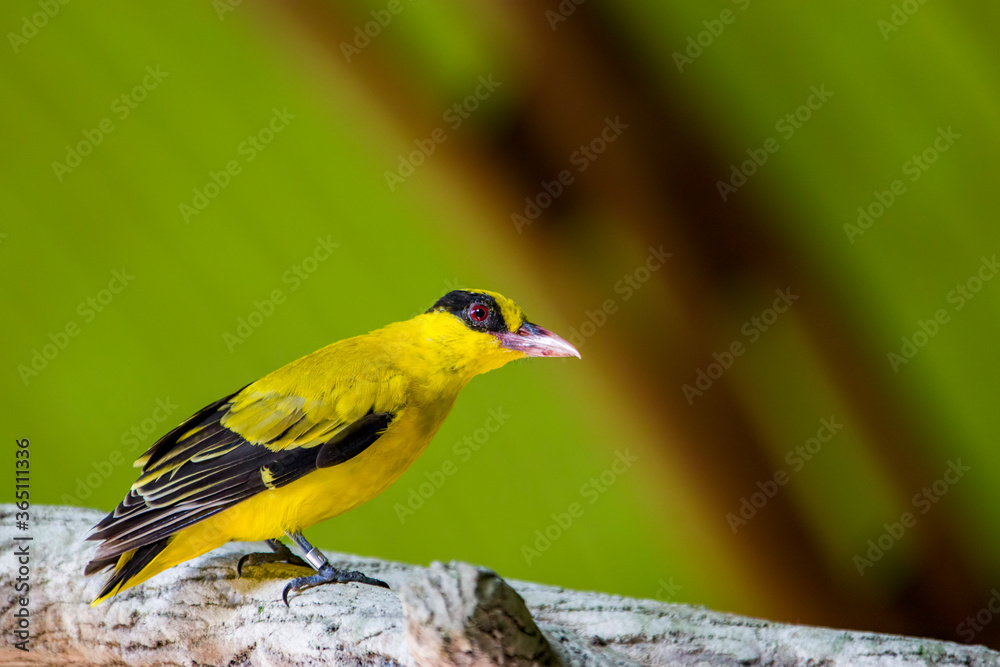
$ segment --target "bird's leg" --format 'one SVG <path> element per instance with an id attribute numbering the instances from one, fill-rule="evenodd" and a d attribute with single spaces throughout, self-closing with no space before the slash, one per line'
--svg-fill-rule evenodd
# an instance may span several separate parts
<path id="1" fill-rule="evenodd" d="M 282 597 L 287 607 L 289 592 L 299 593 L 310 588 L 325 584 L 354 582 L 377 586 L 388 589 L 386 582 L 368 577 L 357 571 L 351 571 L 339 570 L 332 567 L 326 557 L 316 548 L 309 543 L 301 533 L 285 533 L 304 552 L 304 560 L 317 571 L 316 575 L 295 578 L 288 583 L 284 589 Z"/>
<path id="2" fill-rule="evenodd" d="M 276 539 L 265 540 L 272 550 L 272 553 L 253 553 L 242 556 L 237 563 L 237 573 L 238 577 L 242 577 L 242 568 L 246 565 L 257 565 L 278 562 L 307 568 L 312 566 L 301 558 L 297 556 L 284 544 Z"/>

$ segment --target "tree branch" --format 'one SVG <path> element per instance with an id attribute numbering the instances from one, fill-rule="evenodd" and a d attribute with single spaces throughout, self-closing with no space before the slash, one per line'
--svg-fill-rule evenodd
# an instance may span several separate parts
<path id="1" fill-rule="evenodd" d="M 94 609 L 88 607 L 101 582 L 82 577 L 82 569 L 96 547 L 80 540 L 104 514 L 83 508 L 32 506 L 30 531 L 16 530 L 13 505 L 0 505 L 0 539 L 5 546 L 0 557 L 0 588 L 4 591 L 1 627 L 0 665 L 66 665 L 81 664 L 150 666 L 175 664 L 244 665 L 416 665 L 420 666 L 559 665 L 862 665 L 1000 665 L 1000 654 L 981 647 L 932 640 L 780 624 L 687 606 L 569 590 L 521 582 L 508 583 L 493 573 L 460 562 L 426 568 L 328 553 L 334 567 L 359 570 L 389 583 L 393 591 L 355 584 L 322 586 L 293 599 L 288 610 L 281 601 L 281 591 L 288 577 L 303 574 L 300 568 L 268 565 L 248 568 L 244 579 L 236 579 L 235 563 L 249 545 L 231 544 L 174 568 Z M 19 605 L 15 591 L 20 565 L 14 552 L 17 544 L 29 546 L 30 652 L 15 649 Z M 14 542 L 15 537 L 33 537 L 30 542 Z"/>

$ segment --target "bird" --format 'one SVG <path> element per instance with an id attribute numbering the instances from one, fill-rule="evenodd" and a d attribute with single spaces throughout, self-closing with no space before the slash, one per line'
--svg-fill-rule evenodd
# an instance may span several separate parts
<path id="1" fill-rule="evenodd" d="M 460 390 L 474 377 L 521 358 L 581 356 L 567 340 L 529 321 L 518 304 L 498 293 L 474 288 L 449 291 L 421 314 L 359 336 L 338 341 L 290 363 L 208 405 L 156 441 L 134 464 L 142 472 L 121 502 L 85 538 L 100 543 L 84 574 L 112 571 L 92 603 L 92 607 L 172 567 L 232 541 L 266 542 L 272 552 L 244 554 L 235 566 L 239 577 L 247 564 L 285 563 L 311 568 L 316 573 L 289 580 L 282 593 L 282 601 L 319 585 L 350 582 L 388 588 L 386 583 L 355 571 L 338 570 L 302 535 L 305 529 L 359 506 L 383 492 L 422 454 L 451 410 Z M 280 540 L 284 535 L 302 552 L 300 557 Z"/>

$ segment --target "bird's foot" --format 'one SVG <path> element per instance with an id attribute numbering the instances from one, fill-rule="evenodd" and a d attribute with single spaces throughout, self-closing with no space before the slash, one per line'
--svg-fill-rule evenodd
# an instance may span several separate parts
<path id="1" fill-rule="evenodd" d="M 388 585 L 383 581 L 371 578 L 358 571 L 337 570 L 326 562 L 315 575 L 296 578 L 290 581 L 283 590 L 282 598 L 286 605 L 289 606 L 288 598 L 289 592 L 300 593 L 310 588 L 326 584 L 345 583 L 355 582 L 389 589 Z"/>
<path id="2" fill-rule="evenodd" d="M 295 554 L 285 545 L 281 542 L 276 540 L 268 540 L 268 544 L 272 547 L 273 553 L 253 553 L 242 556 L 239 560 L 236 567 L 238 577 L 242 577 L 242 570 L 245 565 L 249 565 L 253 566 L 268 563 L 282 563 L 311 569 L 311 566 L 304 560 Z"/>

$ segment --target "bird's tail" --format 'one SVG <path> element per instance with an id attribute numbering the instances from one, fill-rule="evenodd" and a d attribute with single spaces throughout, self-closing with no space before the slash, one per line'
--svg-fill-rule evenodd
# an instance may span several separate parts
<path id="1" fill-rule="evenodd" d="M 172 541 L 173 535 L 155 542 L 124 553 L 119 556 L 93 560 L 85 567 L 84 575 L 89 576 L 114 566 L 113 572 L 91 605 L 96 606 L 108 598 L 147 579 L 160 570 L 151 570 L 144 573 L 152 562 L 167 546 Z"/>

